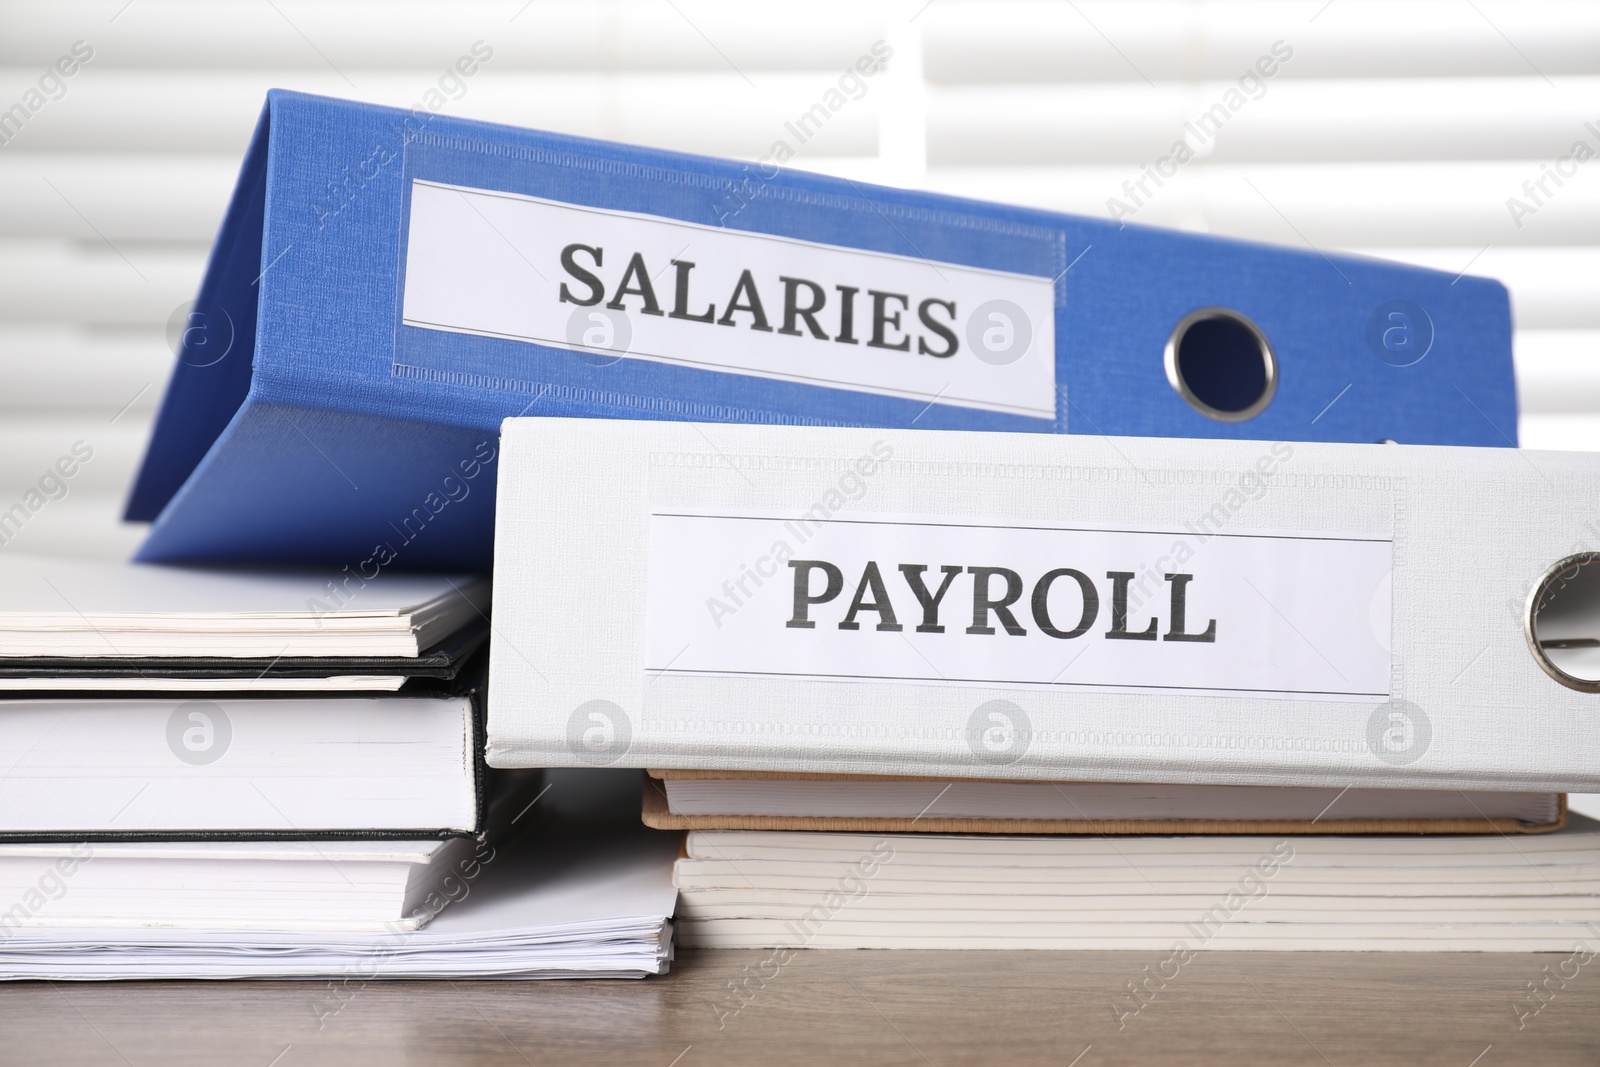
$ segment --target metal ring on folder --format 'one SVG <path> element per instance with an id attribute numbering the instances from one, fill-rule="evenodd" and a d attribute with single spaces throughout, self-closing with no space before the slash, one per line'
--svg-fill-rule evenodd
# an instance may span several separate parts
<path id="1" fill-rule="evenodd" d="M 1190 406 L 1209 418 L 1230 423 L 1246 421 L 1262 412 L 1273 399 L 1277 383 L 1277 365 L 1274 351 L 1269 340 L 1256 324 L 1239 312 L 1219 306 L 1199 308 L 1185 316 L 1174 328 L 1165 346 L 1164 361 L 1168 381 Z M 1184 379 L 1179 366 L 1180 349 L 1185 336 L 1195 324 L 1216 319 L 1227 319 L 1243 327 L 1254 339 L 1263 364 L 1264 382 L 1261 394 L 1253 403 L 1243 409 L 1230 411 L 1213 407 L 1199 398 Z"/>
<path id="2" fill-rule="evenodd" d="M 1556 639 L 1541 642 L 1537 630 L 1539 609 L 1552 585 L 1564 575 L 1578 570 L 1587 565 L 1600 566 L 1600 552 L 1582 552 L 1563 558 L 1548 569 L 1530 593 L 1524 617 L 1524 632 L 1534 659 L 1548 675 L 1564 686 L 1583 692 L 1600 693 L 1600 679 L 1583 679 L 1570 674 L 1554 664 L 1546 652 L 1547 648 L 1581 647 L 1600 644 L 1600 634 L 1593 638 Z"/>

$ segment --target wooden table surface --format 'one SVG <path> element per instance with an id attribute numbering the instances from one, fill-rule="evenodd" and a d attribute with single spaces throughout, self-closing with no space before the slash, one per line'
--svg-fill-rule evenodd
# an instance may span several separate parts
<path id="1" fill-rule="evenodd" d="M 1202 952 L 1135 1013 L 1126 987 L 1162 954 L 1102 952 L 801 952 L 780 968 L 762 951 L 683 952 L 670 976 L 639 981 L 468 982 L 378 982 L 353 991 L 341 1004 L 321 982 L 22 983 L 0 987 L 0 1064 L 244 1065 L 250 1067 L 586 1063 L 694 1067 L 705 1064 L 890 1064 L 1049 1063 L 1063 1067 L 1163 1063 L 1443 1064 L 1458 1067 L 1600 1063 L 1600 959 L 1551 955 Z M 1527 985 L 1564 971 L 1546 982 L 1543 1002 L 1531 999 Z"/>

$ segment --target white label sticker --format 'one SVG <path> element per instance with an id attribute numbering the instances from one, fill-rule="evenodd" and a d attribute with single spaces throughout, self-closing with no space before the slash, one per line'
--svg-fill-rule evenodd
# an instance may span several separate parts
<path id="1" fill-rule="evenodd" d="M 1057 416 L 1053 279 L 991 270 L 416 180 L 412 190 L 402 321 L 407 326 L 526 341 L 575 351 L 588 360 L 640 359 L 1041 418 Z"/>
<path id="2" fill-rule="evenodd" d="M 1128 691 L 1379 702 L 1389 699 L 1392 542 L 1386 539 L 1275 533 L 1211 534 L 1145 529 L 1070 529 L 892 517 L 849 519 L 662 513 L 650 518 L 647 671 L 671 674 L 714 674 L 986 686 L 1057 686 Z"/>

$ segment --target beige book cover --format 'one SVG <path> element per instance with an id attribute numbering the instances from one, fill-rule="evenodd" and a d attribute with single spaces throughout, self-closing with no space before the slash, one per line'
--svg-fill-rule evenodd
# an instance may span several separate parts
<path id="1" fill-rule="evenodd" d="M 699 780 L 943 781 L 948 779 L 874 775 L 832 775 L 811 773 L 672 769 L 649 769 L 643 791 L 642 820 L 648 827 L 665 830 L 764 830 L 1016 834 L 1181 835 L 1204 834 L 1424 834 L 1545 833 L 1562 828 L 1567 820 L 1567 796 L 1560 793 L 1553 820 L 1534 824 L 1512 818 L 1388 819 L 1377 818 L 1257 819 L 1021 819 L 921 816 L 913 818 L 720 814 L 686 815 L 670 811 L 664 781 L 668 779 Z"/>

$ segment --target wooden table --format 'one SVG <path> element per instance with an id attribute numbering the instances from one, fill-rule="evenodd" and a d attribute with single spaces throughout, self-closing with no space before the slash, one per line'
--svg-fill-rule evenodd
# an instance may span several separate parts
<path id="1" fill-rule="evenodd" d="M 266 1067 L 306 1065 L 623 1064 L 688 1067 L 706 1064 L 887 1064 L 1050 1063 L 1061 1067 L 1165 1063 L 1445 1064 L 1454 1067 L 1596 1063 L 1600 1058 L 1600 958 L 1565 965 L 1571 978 L 1551 980 L 1543 1009 L 1518 1019 L 1535 1006 L 1525 985 L 1559 969 L 1564 955 L 1206 953 L 1186 965 L 1135 1013 L 1126 987 L 1162 954 L 1099 952 L 802 952 L 779 968 L 761 951 L 685 951 L 668 977 L 638 981 L 476 982 L 380 982 L 352 991 L 341 1003 L 324 983 L 27 983 L 0 987 L 0 1064 L 231 1065 Z M 750 980 L 737 998 L 728 985 L 757 974 Z"/>

